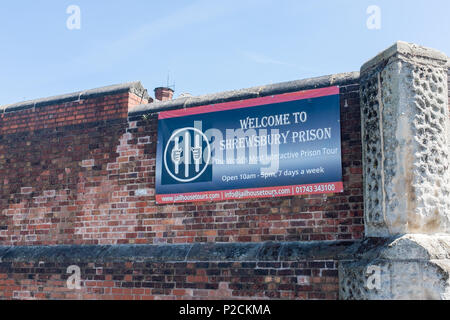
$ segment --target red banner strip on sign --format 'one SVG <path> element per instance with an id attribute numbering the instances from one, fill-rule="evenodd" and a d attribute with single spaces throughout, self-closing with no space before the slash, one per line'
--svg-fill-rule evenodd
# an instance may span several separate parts
<path id="1" fill-rule="evenodd" d="M 230 102 L 184 109 L 170 111 L 160 112 L 159 119 L 166 119 L 186 116 L 207 113 L 230 110 L 264 105 L 299 100 L 315 98 L 326 96 L 339 94 L 339 87 L 335 86 L 334 87 L 330 87 L 283 94 L 258 98 Z"/>
<path id="2" fill-rule="evenodd" d="M 321 183 L 305 185 L 299 185 L 279 187 L 271 187 L 251 189 L 241 189 L 221 191 L 213 191 L 193 193 L 185 193 L 162 195 L 156 195 L 156 202 L 159 204 L 180 203 L 197 202 L 214 201 L 237 200 L 256 198 L 270 198 L 312 194 L 343 193 L 343 182 L 333 182 L 331 183 Z"/>

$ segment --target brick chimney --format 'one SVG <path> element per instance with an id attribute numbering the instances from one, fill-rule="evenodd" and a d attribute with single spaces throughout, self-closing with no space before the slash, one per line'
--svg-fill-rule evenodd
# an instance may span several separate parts
<path id="1" fill-rule="evenodd" d="M 160 101 L 167 101 L 172 100 L 174 92 L 175 91 L 171 89 L 166 87 L 159 87 L 154 90 L 155 92 L 155 98 Z"/>

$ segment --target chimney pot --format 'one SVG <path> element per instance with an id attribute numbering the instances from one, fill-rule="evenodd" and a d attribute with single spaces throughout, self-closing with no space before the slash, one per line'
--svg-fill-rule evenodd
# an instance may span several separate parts
<path id="1" fill-rule="evenodd" d="M 155 98 L 160 101 L 167 101 L 172 100 L 174 92 L 175 91 L 170 88 L 166 87 L 159 87 L 154 90 L 155 92 Z"/>

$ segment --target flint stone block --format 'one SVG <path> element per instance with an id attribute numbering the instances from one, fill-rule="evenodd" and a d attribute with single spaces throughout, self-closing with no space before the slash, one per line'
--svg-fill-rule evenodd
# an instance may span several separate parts
<path id="1" fill-rule="evenodd" d="M 346 258 L 341 260 L 339 265 L 340 299 L 351 300 L 436 300 L 450 299 L 450 235 L 422 235 L 410 234 L 403 236 L 377 239 L 373 238 L 367 239 L 348 248 L 344 254 Z M 354 255 L 353 259 L 347 258 Z"/>

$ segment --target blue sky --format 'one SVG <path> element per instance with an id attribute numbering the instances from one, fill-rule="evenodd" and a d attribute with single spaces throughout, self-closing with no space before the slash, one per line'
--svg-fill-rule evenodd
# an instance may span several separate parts
<path id="1" fill-rule="evenodd" d="M 304 0 L 196 0 L 190 1 L 110 0 L 30 1 L 16 0 L 0 2 L 0 105 L 131 81 L 140 80 L 152 95 L 154 87 L 166 85 L 170 73 L 170 84 L 176 83 L 176 95 L 186 92 L 198 95 L 349 71 L 357 71 L 363 63 L 398 40 L 418 43 L 450 54 L 450 0 L 397 0 L 393 1 L 339 0 L 308 1 Z M 70 30 L 65 26 L 69 15 L 65 12 L 71 4 L 81 8 L 81 30 Z M 381 10 L 381 30 L 369 30 L 365 24 L 369 16 L 366 11 L 370 5 L 377 5 Z"/>

